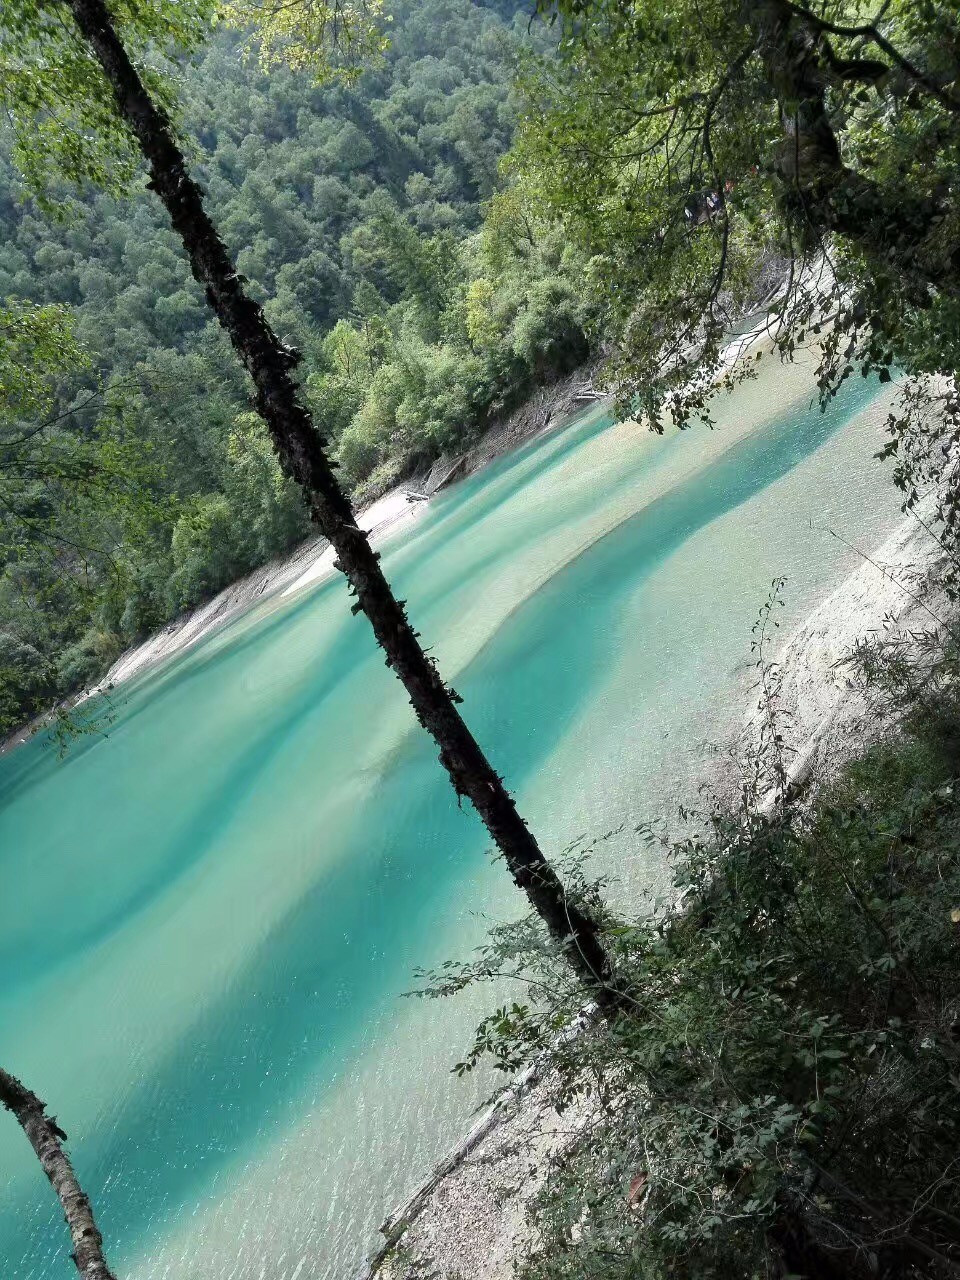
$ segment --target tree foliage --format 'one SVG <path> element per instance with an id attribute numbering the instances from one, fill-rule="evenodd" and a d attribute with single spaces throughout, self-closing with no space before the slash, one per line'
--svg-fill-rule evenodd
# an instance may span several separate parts
<path id="1" fill-rule="evenodd" d="M 319 81 L 340 76 L 350 79 L 358 77 L 364 68 L 382 57 L 389 46 L 386 30 L 389 20 L 382 0 L 262 0 L 226 0 L 220 11 L 221 20 L 249 33 L 250 46 L 264 67 L 286 65 L 295 71 L 310 70 Z"/>
<path id="2" fill-rule="evenodd" d="M 819 373 L 820 391 L 827 396 L 854 368 L 952 373 L 957 368 L 960 309 L 959 211 L 956 196 L 960 159 L 960 27 L 955 6 L 935 0 L 885 4 L 875 22 L 859 2 L 754 0 L 746 4 L 589 0 L 561 0 L 545 8 L 560 30 L 560 61 L 531 61 L 525 72 L 525 102 L 515 159 L 531 204 L 549 209 L 591 257 L 598 306 L 622 346 L 615 370 L 624 398 L 637 397 L 652 414 L 669 400 L 681 422 L 709 396 L 718 352 L 730 325 L 757 296 L 758 267 L 780 258 L 789 274 L 774 328 L 781 351 L 788 354 L 811 333 L 828 334 Z"/>
<path id="3" fill-rule="evenodd" d="M 36 198 L 49 208 L 57 208 L 57 195 L 67 183 L 89 183 L 118 191 L 139 167 L 129 138 L 116 115 L 108 87 L 81 45 L 70 37 L 61 7 L 32 0 L 19 0 L 5 6 L 0 29 L 0 100 L 10 125 L 15 160 Z M 118 0 L 113 11 L 129 45 L 147 65 L 154 91 L 170 102 L 167 58 L 198 46 L 215 11 L 212 0 L 161 0 L 146 6 L 134 0 Z"/>
<path id="4" fill-rule="evenodd" d="M 94 598 L 116 591 L 121 577 L 112 553 L 125 528 L 143 521 L 151 507 L 151 469 L 137 445 L 132 445 L 97 395 L 81 395 L 66 412 L 57 413 L 58 389 L 88 365 L 85 353 L 76 340 L 71 314 L 55 305 L 12 304 L 0 310 L 0 552 L 5 568 L 0 584 L 3 622 L 0 632 L 0 728 L 11 727 L 61 693 L 83 683 L 92 666 L 99 669 L 117 653 L 117 641 L 89 623 Z M 83 430 L 70 429 L 71 418 L 83 419 L 93 400 L 102 408 L 98 419 L 86 420 Z"/>

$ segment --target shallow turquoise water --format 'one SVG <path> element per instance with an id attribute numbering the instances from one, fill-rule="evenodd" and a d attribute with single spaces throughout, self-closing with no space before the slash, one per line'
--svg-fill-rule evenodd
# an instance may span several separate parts
<path id="1" fill-rule="evenodd" d="M 483 918 L 518 910 L 504 870 L 489 861 L 482 829 L 452 798 L 436 760 L 338 579 L 259 610 L 117 695 L 109 736 L 80 742 L 64 763 L 38 741 L 0 761 L 0 960 L 7 980 L 0 998 L 0 1053 L 59 1114 L 120 1270 L 139 1276 L 304 1278 L 346 1274 L 369 1244 L 376 1224 L 458 1130 L 476 1097 L 448 1076 L 478 1006 L 399 1001 L 415 967 L 461 952 L 482 936 Z M 722 731 L 720 715 L 749 655 L 749 626 L 775 573 L 790 574 L 789 616 L 796 618 L 851 566 L 851 555 L 819 526 L 827 525 L 870 549 L 897 518 L 894 492 L 867 460 L 876 447 L 884 400 L 873 385 L 852 386 L 825 416 L 807 405 L 800 372 L 773 365 L 722 404 L 720 427 L 657 439 L 595 413 L 515 454 L 447 493 L 388 544 L 385 567 L 466 703 L 465 713 L 550 851 L 635 816 L 666 812 L 697 774 L 699 740 Z M 0 1253 L 6 1277 L 65 1277 L 71 1273 L 58 1213 L 18 1130 L 0 1128 Z M 624 838 L 604 846 L 628 893 L 655 880 L 660 870 Z"/>

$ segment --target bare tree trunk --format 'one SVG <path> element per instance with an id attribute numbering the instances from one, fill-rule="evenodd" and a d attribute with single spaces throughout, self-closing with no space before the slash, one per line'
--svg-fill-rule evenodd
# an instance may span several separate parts
<path id="1" fill-rule="evenodd" d="M 81 1276 L 86 1280 L 115 1280 L 104 1255 L 101 1234 L 96 1224 L 89 1199 L 82 1189 L 62 1144 L 66 1137 L 54 1116 L 46 1116 L 45 1104 L 16 1078 L 0 1067 L 0 1103 L 13 1114 L 23 1129 L 60 1201 L 73 1243 L 72 1257 Z"/>
<path id="2" fill-rule="evenodd" d="M 421 725 L 433 736 L 458 798 L 468 796 L 507 863 L 510 872 L 601 1007 L 607 1011 L 621 1004 L 609 958 L 593 916 L 566 895 L 563 885 L 517 811 L 514 802 L 457 710 L 458 696 L 445 685 L 435 665 L 422 648 L 402 604 L 394 595 L 340 485 L 291 372 L 301 355 L 282 344 L 249 294 L 203 205 L 201 188 L 191 177 L 166 115 L 153 101 L 120 40 L 104 0 L 67 0 L 77 25 L 110 84 L 120 114 L 133 133 L 150 168 L 150 186 L 162 200 L 183 243 L 194 275 L 256 386 L 255 407 L 268 427 L 283 469 L 303 488 L 314 520 L 337 552 L 336 566 L 344 573 L 358 599 L 353 610 L 365 612 L 389 665 L 404 685 Z"/>

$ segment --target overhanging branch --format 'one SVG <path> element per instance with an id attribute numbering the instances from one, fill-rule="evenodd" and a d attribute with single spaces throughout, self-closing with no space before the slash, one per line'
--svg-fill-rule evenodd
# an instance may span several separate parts
<path id="1" fill-rule="evenodd" d="M 890 60 L 894 65 L 919 87 L 939 101 L 944 107 L 952 112 L 960 112 L 960 101 L 939 85 L 901 53 L 879 30 L 874 24 L 850 26 L 834 23 L 792 0 L 785 0 L 786 6 L 796 15 L 822 33 L 828 33 L 842 38 L 859 39 L 875 44 Z M 883 64 L 869 64 L 875 66 Z"/>

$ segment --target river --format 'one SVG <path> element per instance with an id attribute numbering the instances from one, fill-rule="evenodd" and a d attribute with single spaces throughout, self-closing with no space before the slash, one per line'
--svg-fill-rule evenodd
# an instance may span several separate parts
<path id="1" fill-rule="evenodd" d="M 472 814 L 457 807 L 436 758 L 337 577 L 287 599 L 271 601 L 115 694 L 107 735 L 80 740 L 63 761 L 39 738 L 0 761 L 0 960 L 0 1060 L 46 1099 L 69 1133 L 77 1169 L 93 1197 L 117 1273 L 141 1280 L 318 1280 L 349 1275 L 376 1239 L 376 1226 L 465 1126 L 481 1085 L 450 1076 L 486 996 L 437 1003 L 403 999 L 416 967 L 463 954 L 482 937 L 487 920 L 518 912 L 516 894 Z M 751 625 L 775 575 L 788 575 L 783 624 L 798 622 L 858 561 L 829 530 L 869 552 L 898 520 L 898 495 L 871 456 L 879 447 L 890 391 L 858 380 L 823 415 L 810 402 L 810 370 L 768 360 L 757 378 L 718 402 L 717 426 L 657 437 L 595 409 L 454 487 L 384 545 L 384 566 L 446 674 L 465 699 L 464 712 L 549 853 L 619 828 L 601 855 L 625 900 L 663 880 L 663 869 L 632 833 L 637 821 L 669 814 L 694 793 L 712 742 L 722 741 L 741 713 Z M 0 1126 L 0 1252 L 5 1280 L 65 1280 L 72 1272 L 61 1216 L 22 1135 L 10 1118 Z"/>

